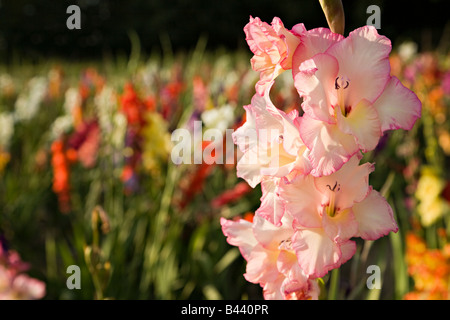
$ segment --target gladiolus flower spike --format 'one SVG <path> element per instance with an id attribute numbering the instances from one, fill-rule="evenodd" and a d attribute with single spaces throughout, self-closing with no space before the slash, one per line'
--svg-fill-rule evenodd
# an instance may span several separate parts
<path id="1" fill-rule="evenodd" d="M 307 30 L 303 24 L 297 24 L 290 30 L 286 29 L 279 18 L 274 18 L 271 25 L 250 16 L 250 21 L 244 28 L 247 42 L 254 55 L 250 62 L 253 70 L 261 74 L 255 86 L 256 92 L 249 105 L 245 106 L 246 121 L 233 135 L 234 141 L 242 153 L 237 165 L 237 175 L 242 178 L 253 188 L 260 184 L 262 190 L 261 205 L 256 211 L 253 221 L 221 219 L 222 230 L 229 244 L 238 247 L 247 262 L 245 279 L 262 286 L 265 299 L 319 299 L 319 279 L 352 258 L 356 250 L 356 244 L 351 238 L 359 237 L 366 240 L 375 240 L 398 230 L 392 209 L 384 197 L 369 185 L 369 174 L 376 169 L 373 163 L 361 163 L 363 152 L 374 150 L 386 130 L 411 129 L 421 114 L 421 103 L 415 93 L 403 86 L 400 80 L 390 74 L 389 56 L 392 42 L 370 26 L 358 28 L 345 37 L 326 28 Z M 285 113 L 273 104 L 269 95 L 276 78 L 285 70 L 292 70 L 293 84 L 302 100 L 301 109 Z"/>

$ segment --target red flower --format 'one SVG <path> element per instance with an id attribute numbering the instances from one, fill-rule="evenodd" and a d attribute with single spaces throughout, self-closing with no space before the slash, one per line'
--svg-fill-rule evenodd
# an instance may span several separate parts
<path id="1" fill-rule="evenodd" d="M 89 168 L 94 166 L 97 158 L 97 155 L 100 142 L 100 129 L 97 120 L 83 121 L 76 129 L 69 139 L 68 144 L 70 148 L 69 155 L 69 159 L 73 161 L 75 155 L 80 161 L 84 167 Z M 73 153 L 76 152 L 76 155 Z"/>
<path id="2" fill-rule="evenodd" d="M 244 181 L 237 183 L 234 188 L 230 190 L 227 190 L 218 196 L 214 198 L 211 202 L 212 207 L 217 208 L 218 208 L 231 202 L 237 201 L 245 195 L 251 192 L 252 188 Z"/>

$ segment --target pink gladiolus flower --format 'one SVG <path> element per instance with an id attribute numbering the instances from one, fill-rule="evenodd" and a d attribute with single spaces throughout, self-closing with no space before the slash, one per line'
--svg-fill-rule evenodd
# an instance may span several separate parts
<path id="1" fill-rule="evenodd" d="M 247 181 L 250 186 L 254 187 L 261 182 L 263 176 L 280 177 L 284 177 L 290 174 L 294 171 L 298 171 L 307 174 L 311 168 L 307 156 L 307 150 L 300 137 L 299 132 L 293 121 L 298 118 L 298 112 L 295 110 L 287 114 L 275 107 L 270 100 L 268 93 L 271 87 L 267 87 L 265 95 L 261 96 L 257 94 L 253 96 L 251 104 L 243 107 L 246 111 L 246 122 L 233 133 L 233 140 L 243 154 L 239 160 L 237 166 L 237 175 Z"/>
<path id="2" fill-rule="evenodd" d="M 301 140 L 299 132 L 293 121 L 298 118 L 298 112 L 295 110 L 287 114 L 275 107 L 269 97 L 270 85 L 263 96 L 255 94 L 250 105 L 243 107 L 246 111 L 246 122 L 233 133 L 233 139 L 243 153 L 237 164 L 237 175 L 247 181 L 250 186 L 254 187 L 261 182 L 262 190 L 261 207 L 255 212 L 279 227 L 284 210 L 278 198 L 276 191 L 281 178 L 285 178 L 289 180 L 298 174 L 308 174 L 311 168 L 308 158 L 308 150 Z"/>
<path id="3" fill-rule="evenodd" d="M 222 218 L 221 222 L 223 233 L 227 236 L 227 240 L 229 244 L 239 247 L 241 253 L 247 261 L 246 272 L 244 276 L 247 281 L 261 285 L 265 299 L 318 299 L 319 289 L 317 282 L 307 277 L 298 264 L 296 256 L 291 245 L 294 232 L 292 228 L 292 220 L 287 216 L 283 217 L 283 222 L 281 226 L 277 227 L 261 217 L 255 215 L 253 223 L 242 219 L 238 221 L 233 221 Z"/>
<path id="4" fill-rule="evenodd" d="M 292 71 L 294 79 L 299 70 L 300 64 L 305 61 L 312 58 L 314 56 L 319 53 L 324 53 L 329 47 L 345 38 L 342 35 L 334 33 L 329 29 L 325 28 L 317 28 L 306 31 L 303 35 L 301 43 L 297 47 L 293 55 L 292 62 Z"/>
<path id="5" fill-rule="evenodd" d="M 390 40 L 378 34 L 374 27 L 366 26 L 352 31 L 346 39 L 328 34 L 317 38 L 312 48 L 304 48 L 315 38 L 306 35 L 305 40 L 294 55 L 293 65 L 299 67 L 294 72 L 297 91 L 304 100 L 302 107 L 305 113 L 303 117 L 297 121 L 301 138 L 310 151 L 309 158 L 313 167 L 311 174 L 315 176 L 329 175 L 337 170 L 360 150 L 366 152 L 374 149 L 384 131 L 401 128 L 410 130 L 421 113 L 421 102 L 414 93 L 402 85 L 396 77 L 390 76 L 389 54 L 391 50 Z M 303 60 L 315 53 L 309 60 Z M 324 52 L 319 51 L 325 48 Z"/>
<path id="6" fill-rule="evenodd" d="M 306 30 L 303 24 L 298 24 L 290 31 L 285 28 L 282 22 L 279 18 L 275 17 L 270 25 L 257 18 L 250 17 L 250 22 L 244 28 L 247 43 L 254 55 L 251 60 L 252 68 L 256 71 L 260 71 L 260 78 L 255 87 L 258 94 L 263 95 L 267 87 L 271 85 L 276 77 L 284 71 L 292 68 L 292 56 L 296 48 L 301 41 L 300 37 Z"/>
<path id="7" fill-rule="evenodd" d="M 368 162 L 359 166 L 360 154 L 356 154 L 339 170 L 329 176 L 315 177 L 311 175 L 298 177 L 290 183 L 282 182 L 279 187 L 280 198 L 285 202 L 286 213 L 292 217 L 295 230 L 292 240 L 292 247 L 296 254 L 300 265 L 305 274 L 313 278 L 324 276 L 329 270 L 337 268 L 352 257 L 356 249 L 355 241 L 349 240 L 353 237 L 360 237 L 367 240 L 374 240 L 392 231 L 396 232 L 398 229 L 391 208 L 385 199 L 368 185 L 368 177 L 374 166 Z"/>
<path id="8" fill-rule="evenodd" d="M 248 281 L 262 285 L 265 299 L 291 299 L 318 298 L 319 289 L 314 279 L 322 277 L 334 268 L 338 268 L 352 257 L 356 250 L 355 236 L 367 240 L 374 240 L 398 230 L 390 204 L 368 184 L 369 174 L 375 169 L 371 163 L 360 164 L 363 152 L 374 150 L 385 131 L 396 129 L 411 129 L 421 113 L 421 103 L 415 94 L 402 85 L 396 77 L 391 76 L 389 57 L 391 46 L 389 39 L 379 35 L 374 27 L 366 26 L 351 32 L 347 38 L 322 28 L 306 31 L 303 24 L 298 24 L 290 31 L 286 30 L 278 18 L 273 19 L 272 26 L 252 18 L 245 27 L 246 39 L 254 56 L 251 61 L 253 69 L 261 72 L 251 104 L 244 107 L 247 120 L 232 136 L 241 153 L 237 166 L 237 175 L 246 180 L 251 187 L 261 184 L 262 194 L 260 207 L 256 210 L 253 222 L 221 220 L 222 230 L 229 244 L 238 246 L 247 263 L 245 277 Z M 303 101 L 302 106 L 304 113 L 300 118 L 297 111 L 285 113 L 274 106 L 268 95 L 277 75 L 291 67 L 294 85 Z"/>

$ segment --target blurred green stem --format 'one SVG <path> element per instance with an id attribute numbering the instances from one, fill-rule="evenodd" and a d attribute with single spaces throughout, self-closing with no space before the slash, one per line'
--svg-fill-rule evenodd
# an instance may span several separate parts
<path id="1" fill-rule="evenodd" d="M 333 270 L 331 274 L 329 290 L 328 295 L 328 300 L 336 300 L 338 295 L 339 284 L 340 272 L 340 268 L 337 268 Z"/>
<path id="2" fill-rule="evenodd" d="M 169 211 L 173 192 L 175 187 L 175 183 L 179 178 L 179 173 L 175 164 L 170 161 L 168 163 L 168 169 L 165 186 L 161 197 L 160 208 L 155 217 L 154 223 L 150 227 L 149 233 L 144 251 L 143 273 L 140 288 L 141 293 L 146 293 L 153 280 L 158 281 L 164 281 L 164 279 L 158 279 L 156 275 L 156 270 L 159 264 L 165 262 L 159 260 L 164 246 L 170 248 L 170 243 L 167 243 L 167 239 L 169 216 Z M 170 227 L 174 227 L 177 222 L 172 219 Z M 166 283 L 167 286 L 171 286 L 171 283 Z M 171 253 L 174 253 L 170 250 Z"/>
<path id="3" fill-rule="evenodd" d="M 46 252 L 46 267 L 47 277 L 53 279 L 57 274 L 57 264 L 56 245 L 55 240 L 53 235 L 48 232 L 46 236 L 45 246 Z"/>
<path id="4" fill-rule="evenodd" d="M 404 254 L 402 244 L 402 237 L 400 229 L 396 234 L 392 232 L 389 234 L 393 252 L 394 278 L 395 276 L 395 299 L 402 299 L 404 295 L 408 292 L 408 280 L 407 267 L 404 258 Z"/>

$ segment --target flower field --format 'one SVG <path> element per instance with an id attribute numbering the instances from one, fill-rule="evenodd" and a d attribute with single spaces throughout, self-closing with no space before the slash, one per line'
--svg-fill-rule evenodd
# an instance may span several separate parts
<path id="1" fill-rule="evenodd" d="M 267 90 L 259 75 L 250 65 L 251 51 L 205 51 L 205 41 L 200 40 L 192 52 L 175 54 L 169 51 L 144 57 L 135 51 L 130 57 L 91 62 L 77 62 L 50 60 L 34 63 L 23 61 L 0 66 L 0 299 L 263 299 L 265 294 L 257 281 L 247 281 L 249 271 L 241 249 L 228 242 L 224 222 L 254 221 L 255 214 L 264 199 L 261 185 L 252 185 L 238 176 L 236 166 L 243 153 L 226 132 L 236 132 L 249 119 L 243 106 L 249 105 L 256 92 Z M 361 163 L 372 163 L 377 168 L 370 174 L 369 183 L 389 204 L 397 226 L 376 240 L 352 238 L 355 243 L 354 254 L 337 268 L 315 273 L 314 282 L 318 299 L 449 299 L 450 288 L 450 57 L 442 52 L 416 52 L 414 44 L 405 43 L 393 49 L 389 56 L 390 75 L 397 77 L 404 86 L 416 94 L 422 104 L 421 115 L 410 130 L 385 130 L 373 150 L 362 153 Z M 296 110 L 303 116 L 302 99 L 295 87 L 292 72 L 281 72 L 270 90 L 270 101 L 285 114 Z M 191 148 L 183 148 L 182 161 L 174 161 L 174 152 L 180 141 L 175 134 L 181 130 L 191 134 Z M 74 265 L 80 268 L 79 288 L 73 288 L 68 267 Z M 369 285 L 374 265 L 379 274 L 375 288 Z M 215 141 L 207 133 L 216 132 L 224 137 L 223 141 Z M 286 185 L 281 188 L 290 194 L 301 193 Z M 289 198 L 287 202 L 296 208 L 302 205 Z M 339 188 L 337 183 L 327 187 L 333 192 Z M 336 89 L 347 85 L 336 80 Z"/>

